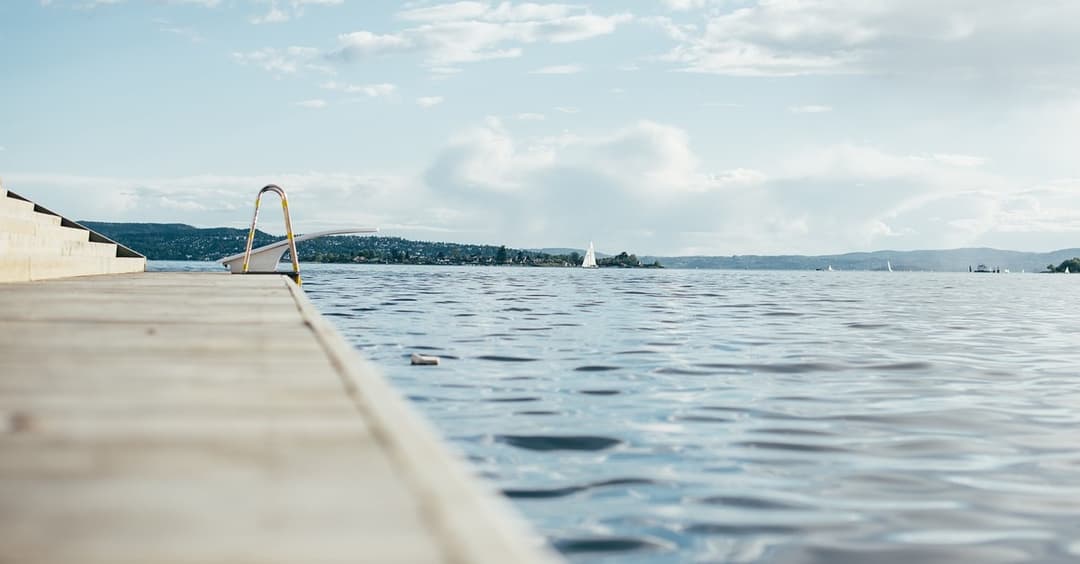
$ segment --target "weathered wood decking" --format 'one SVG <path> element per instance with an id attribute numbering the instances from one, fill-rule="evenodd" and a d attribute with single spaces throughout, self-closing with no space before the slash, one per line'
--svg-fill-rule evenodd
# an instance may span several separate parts
<path id="1" fill-rule="evenodd" d="M 363 363 L 285 277 L 169 273 L 143 273 L 0 285 L 0 506 L 0 561 L 21 563 L 372 562 L 526 563 L 551 560 L 502 502 L 478 485 L 386 382 Z"/>

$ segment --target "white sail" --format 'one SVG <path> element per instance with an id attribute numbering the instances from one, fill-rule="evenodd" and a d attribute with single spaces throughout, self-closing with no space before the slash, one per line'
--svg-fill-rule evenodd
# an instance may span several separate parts
<path id="1" fill-rule="evenodd" d="M 893 269 L 891 265 L 891 261 L 887 261 L 887 268 L 889 272 L 893 272 Z"/>
<path id="2" fill-rule="evenodd" d="M 597 268 L 597 266 L 593 244 L 594 243 L 590 242 L 588 250 L 586 252 L 582 265 L 583 268 Z"/>

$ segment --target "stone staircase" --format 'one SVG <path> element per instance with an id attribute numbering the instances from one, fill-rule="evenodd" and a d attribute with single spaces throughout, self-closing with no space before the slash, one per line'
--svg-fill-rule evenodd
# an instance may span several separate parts
<path id="1" fill-rule="evenodd" d="M 138 272 L 145 271 L 146 260 L 143 256 L 0 186 L 0 282 L 17 282 L 76 276 Z"/>

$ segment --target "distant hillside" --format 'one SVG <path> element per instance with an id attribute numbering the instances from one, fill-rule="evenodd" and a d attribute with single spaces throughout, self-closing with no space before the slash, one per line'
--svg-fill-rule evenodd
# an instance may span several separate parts
<path id="1" fill-rule="evenodd" d="M 527 266 L 578 266 L 582 258 L 572 251 L 564 254 L 506 248 L 502 246 L 413 241 L 395 237 L 365 236 L 335 236 L 306 241 L 298 245 L 300 260 L 306 262 L 412 264 L 507 264 Z M 197 228 L 182 224 L 114 223 L 82 221 L 84 225 L 143 254 L 152 260 L 177 260 L 212 261 L 244 251 L 248 230 L 233 228 Z M 616 257 L 600 261 L 602 266 L 623 267 L 639 267 L 637 256 L 622 253 Z M 256 247 L 284 239 L 258 230 L 255 240 Z"/>
<path id="2" fill-rule="evenodd" d="M 658 260 L 668 268 L 788 270 L 812 270 L 830 267 L 837 270 L 886 270 L 888 261 L 896 271 L 917 271 L 960 272 L 982 264 L 990 268 L 1008 269 L 1014 272 L 1040 272 L 1045 270 L 1049 264 L 1057 265 L 1068 259 L 1080 256 L 1080 248 L 1066 249 L 1044 253 L 1036 253 L 1000 250 L 987 248 L 966 248 L 949 250 L 889 251 L 862 252 L 833 255 L 812 256 L 792 255 L 771 256 L 757 255 L 672 257 L 641 257 L 644 262 Z"/>
<path id="3" fill-rule="evenodd" d="M 1057 265 L 1080 255 L 1080 247 L 1044 253 L 1033 253 L 982 248 L 947 250 L 883 251 L 814 256 L 790 255 L 770 256 L 760 255 L 670 257 L 639 257 L 624 253 L 600 260 L 601 266 L 627 267 L 658 262 L 668 268 L 712 269 L 813 270 L 831 266 L 836 270 L 886 270 L 889 261 L 895 271 L 964 271 L 982 264 L 992 269 L 1034 272 L 1045 271 L 1050 264 Z M 405 264 L 506 264 L 548 266 L 579 266 L 583 250 L 557 248 L 524 250 L 498 246 L 412 241 L 396 237 L 340 236 L 305 242 L 299 246 L 300 260 L 308 262 L 363 262 Z M 152 260 L 187 260 L 210 261 L 244 251 L 247 229 L 223 228 L 198 228 L 183 224 L 111 223 L 83 221 L 85 225 L 145 255 Z M 255 246 L 268 244 L 283 238 L 258 231 Z"/>

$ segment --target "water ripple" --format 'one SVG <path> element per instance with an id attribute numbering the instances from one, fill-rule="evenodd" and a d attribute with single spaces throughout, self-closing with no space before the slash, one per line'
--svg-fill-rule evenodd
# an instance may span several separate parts
<path id="1" fill-rule="evenodd" d="M 582 435 L 562 436 L 537 435 L 533 436 L 519 435 L 496 435 L 495 440 L 509 445 L 528 450 L 539 451 L 557 451 L 561 450 L 580 451 L 600 451 L 612 448 L 622 443 L 620 440 L 607 437 Z"/>
<path id="2" fill-rule="evenodd" d="M 307 295 L 363 354 L 379 365 L 397 388 L 467 455 L 476 473 L 506 493 L 539 531 L 574 564 L 601 562 L 661 563 L 766 561 L 783 563 L 1076 562 L 1080 556 L 1080 472 L 1077 368 L 1080 364 L 1080 326 L 1061 313 L 1080 300 L 1080 278 L 1059 276 L 781 272 L 479 268 L 315 265 L 305 273 Z M 430 351 L 452 361 L 422 372 L 408 365 L 411 351 Z"/>

